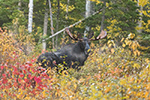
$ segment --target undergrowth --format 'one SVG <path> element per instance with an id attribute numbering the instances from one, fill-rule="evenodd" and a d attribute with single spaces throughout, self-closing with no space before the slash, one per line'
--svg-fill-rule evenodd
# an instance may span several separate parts
<path id="1" fill-rule="evenodd" d="M 1 31 L 0 38 L 0 43 L 1 47 L 0 52 L 1 57 L 0 62 L 0 99 L 22 99 L 26 100 L 35 99 L 50 99 L 63 100 L 61 99 L 70 100 L 84 100 L 82 99 L 89 100 L 102 100 L 107 99 L 105 100 L 136 99 L 143 99 L 147 100 L 150 99 L 150 60 L 147 58 L 142 58 L 140 55 L 140 51 L 137 51 L 135 47 L 133 51 L 120 46 L 116 46 L 112 47 L 109 42 L 102 47 L 96 45 L 85 63 L 85 65 L 81 67 L 81 70 L 77 71 L 74 69 L 70 69 L 63 71 L 61 75 L 56 73 L 53 69 L 46 72 L 41 73 L 38 69 L 40 67 L 36 64 L 36 60 L 39 55 L 33 55 L 38 53 L 37 52 L 33 54 L 29 56 L 25 55 L 25 53 L 20 49 L 21 45 L 16 45 L 16 40 L 6 32 Z"/>

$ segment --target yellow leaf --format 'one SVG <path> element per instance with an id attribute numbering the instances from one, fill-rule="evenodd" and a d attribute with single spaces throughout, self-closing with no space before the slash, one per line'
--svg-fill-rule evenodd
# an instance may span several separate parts
<path id="1" fill-rule="evenodd" d="M 137 51 L 138 56 L 140 56 L 141 52 L 140 54 L 140 51 Z"/>
<path id="2" fill-rule="evenodd" d="M 109 7 L 109 3 L 106 2 L 106 7 Z"/>
<path id="3" fill-rule="evenodd" d="M 148 4 L 148 0 L 139 0 L 139 5 L 143 7 L 147 4 Z"/>
<path id="4" fill-rule="evenodd" d="M 135 36 L 135 34 L 131 33 L 128 35 L 128 38 L 133 39 Z"/>
<path id="5" fill-rule="evenodd" d="M 94 43 L 91 43 L 91 44 L 92 49 L 95 45 Z"/>
<path id="6" fill-rule="evenodd" d="M 112 53 L 114 53 L 114 49 L 112 47 L 111 52 Z"/>
<path id="7" fill-rule="evenodd" d="M 111 89 L 109 86 L 105 91 L 105 93 L 107 93 L 112 90 Z"/>
<path id="8" fill-rule="evenodd" d="M 124 39 L 123 37 L 121 40 L 121 43 Z"/>
<path id="9" fill-rule="evenodd" d="M 28 96 L 23 99 L 25 100 L 30 100 L 31 98 L 32 97 L 28 97 Z"/>
<path id="10" fill-rule="evenodd" d="M 75 85 L 74 83 L 74 89 L 78 88 L 77 87 L 76 83 Z"/>
<path id="11" fill-rule="evenodd" d="M 122 46 L 125 47 L 126 46 L 123 42 Z"/>
<path id="12" fill-rule="evenodd" d="M 47 95 L 45 90 L 42 92 L 43 96 L 44 97 L 48 96 Z"/>
<path id="13" fill-rule="evenodd" d="M 149 93 L 149 92 L 146 91 L 145 96 L 144 94 L 144 98 L 148 97 Z"/>
<path id="14" fill-rule="evenodd" d="M 139 68 L 141 66 L 137 63 L 134 63 L 133 67 L 135 68 Z"/>
<path id="15" fill-rule="evenodd" d="M 147 24 L 150 24 L 150 20 L 146 21 L 149 23 Z"/>
<path id="16" fill-rule="evenodd" d="M 127 81 L 125 79 L 121 79 L 120 81 L 120 85 L 125 85 Z"/>

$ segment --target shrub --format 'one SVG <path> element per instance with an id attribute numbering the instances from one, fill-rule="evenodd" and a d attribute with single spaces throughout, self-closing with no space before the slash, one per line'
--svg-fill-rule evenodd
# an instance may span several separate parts
<path id="1" fill-rule="evenodd" d="M 81 99 L 93 100 L 96 99 L 128 99 L 150 99 L 150 80 L 149 76 L 150 68 L 150 63 L 149 59 L 143 57 L 135 53 L 128 49 L 125 49 L 122 47 L 113 46 L 113 49 L 111 44 L 115 45 L 112 41 L 107 43 L 103 47 L 97 46 L 95 48 L 89 57 L 84 66 L 82 66 L 80 72 L 73 69 L 69 69 L 62 72 L 62 74 L 58 74 L 53 70 L 49 70 L 45 71 L 43 68 L 40 72 L 39 70 L 39 66 L 35 63 L 37 58 L 36 56 L 30 55 L 26 56 L 19 48 L 15 43 L 15 39 L 6 32 L 4 32 L 0 29 L 1 32 L 0 37 L 0 44 L 2 47 L 0 50 L 0 57 L 1 55 L 0 64 L 0 99 L 59 99 L 74 99 L 72 100 Z"/>

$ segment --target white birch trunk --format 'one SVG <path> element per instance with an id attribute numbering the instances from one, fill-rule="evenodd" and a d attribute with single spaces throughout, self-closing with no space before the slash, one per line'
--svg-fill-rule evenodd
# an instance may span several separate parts
<path id="1" fill-rule="evenodd" d="M 51 33 L 53 36 L 54 32 L 53 22 L 52 15 L 52 11 L 51 4 L 50 0 L 48 0 L 49 2 L 50 15 L 51 23 Z M 54 50 L 54 38 L 52 38 L 52 46 Z"/>
<path id="2" fill-rule="evenodd" d="M 18 5 L 18 9 L 20 12 L 21 8 L 21 0 L 19 0 Z"/>
<path id="3" fill-rule="evenodd" d="M 90 0 L 86 0 L 86 7 L 85 18 L 89 17 L 91 14 L 91 1 Z M 90 30 L 90 27 L 88 26 L 85 27 L 84 36 L 88 33 L 86 32 Z"/>
<path id="4" fill-rule="evenodd" d="M 139 5 L 139 0 L 137 0 L 138 2 L 137 1 L 137 6 L 140 7 L 140 11 L 142 11 L 138 14 L 141 16 L 144 14 L 142 13 L 143 7 Z M 142 26 L 142 17 L 139 17 L 138 26 L 139 27 L 141 28 Z M 138 33 L 141 33 L 142 31 L 142 29 L 137 30 Z"/>
<path id="5" fill-rule="evenodd" d="M 45 9 L 45 13 L 44 22 L 43 35 L 44 38 L 47 34 L 48 21 L 48 9 Z M 43 40 L 43 50 L 46 50 L 46 42 L 47 41 Z"/>
<path id="6" fill-rule="evenodd" d="M 28 32 L 31 33 L 32 31 L 32 23 L 33 17 L 32 19 L 33 15 L 33 0 L 29 0 L 29 8 L 28 21 Z M 29 40 L 29 36 L 27 36 L 27 54 L 28 54 L 32 51 L 31 48 Z"/>
<path id="7" fill-rule="evenodd" d="M 32 31 L 32 23 L 33 17 L 32 19 L 33 13 L 33 0 L 29 0 L 29 8 L 28 21 L 28 32 L 31 33 Z"/>

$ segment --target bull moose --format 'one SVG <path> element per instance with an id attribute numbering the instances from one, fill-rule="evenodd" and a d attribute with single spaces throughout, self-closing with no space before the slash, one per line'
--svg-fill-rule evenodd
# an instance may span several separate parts
<path id="1" fill-rule="evenodd" d="M 90 52 L 90 41 L 102 39 L 106 37 L 107 36 L 107 32 L 102 30 L 100 34 L 96 37 L 94 39 L 85 37 L 82 38 L 76 37 L 70 33 L 69 28 L 65 28 L 67 29 L 65 30 L 67 34 L 68 34 L 70 38 L 76 41 L 78 41 L 78 42 L 73 44 L 69 44 L 65 46 L 59 50 L 58 50 L 55 52 L 48 52 L 41 54 L 37 60 L 38 64 L 47 69 L 49 67 L 54 68 L 52 67 L 57 67 L 59 63 L 60 64 L 61 64 L 65 65 L 63 66 L 67 68 L 73 67 L 72 68 L 78 69 L 79 66 L 83 66 Z"/>

